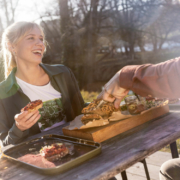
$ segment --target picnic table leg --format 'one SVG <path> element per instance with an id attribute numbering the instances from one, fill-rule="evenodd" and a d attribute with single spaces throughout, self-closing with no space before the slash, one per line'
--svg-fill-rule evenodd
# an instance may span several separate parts
<path id="1" fill-rule="evenodd" d="M 178 153 L 176 141 L 174 141 L 174 142 L 170 144 L 170 146 L 172 158 L 179 158 L 179 154 Z"/>
<path id="2" fill-rule="evenodd" d="M 147 164 L 145 159 L 144 158 L 141 162 L 143 163 L 144 167 L 147 180 L 150 180 L 149 172 L 148 171 Z"/>
<path id="3" fill-rule="evenodd" d="M 121 174 L 123 180 L 129 180 L 127 178 L 126 171 L 122 171 Z"/>
<path id="4" fill-rule="evenodd" d="M 127 178 L 126 171 L 122 171 L 121 174 L 122 179 L 125 180 L 129 180 Z M 114 177 L 113 177 L 108 180 L 118 180 Z"/>

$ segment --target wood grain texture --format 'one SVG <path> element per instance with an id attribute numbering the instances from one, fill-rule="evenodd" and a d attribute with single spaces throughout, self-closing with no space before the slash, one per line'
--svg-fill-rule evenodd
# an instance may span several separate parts
<path id="1" fill-rule="evenodd" d="M 102 145 L 102 153 L 99 155 L 68 171 L 61 174 L 49 176 L 38 173 L 29 169 L 29 167 L 13 162 L 1 159 L 0 162 L 0 178 L 4 180 L 10 180 L 8 179 L 19 180 L 30 179 L 47 180 L 51 179 L 52 180 L 66 179 L 67 180 L 91 180 L 89 179 L 98 180 L 105 180 L 110 178 L 150 155 L 159 150 L 168 144 L 173 142 L 180 137 L 180 110 L 179 112 L 171 113 L 152 120 L 137 127 L 123 133 L 103 142 Z M 43 133 L 30 138 L 41 137 L 42 134 L 62 134 L 62 126 Z M 4 167 L 9 167 L 5 170 Z"/>
<path id="2" fill-rule="evenodd" d="M 114 122 L 110 122 L 108 125 L 99 127 L 86 129 L 82 130 L 83 129 L 75 130 L 69 130 L 68 127 L 64 127 L 63 130 L 63 134 L 69 136 L 75 137 L 83 139 L 91 140 L 97 142 L 102 142 L 113 137 L 126 131 L 136 127 L 142 124 L 160 116 L 169 112 L 169 107 L 168 105 L 164 105 L 166 106 L 154 108 L 149 110 L 144 113 L 139 115 L 133 116 L 132 117 L 127 119 Z"/>

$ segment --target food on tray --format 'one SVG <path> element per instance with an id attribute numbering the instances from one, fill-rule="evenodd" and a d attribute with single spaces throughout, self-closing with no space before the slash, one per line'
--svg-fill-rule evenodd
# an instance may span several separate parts
<path id="1" fill-rule="evenodd" d="M 138 99 L 137 96 L 129 96 L 125 98 L 126 105 L 128 110 L 131 115 L 134 115 L 139 114 L 143 111 L 147 109 L 146 104 L 146 99 L 143 97 L 138 96 Z"/>
<path id="2" fill-rule="evenodd" d="M 99 104 L 102 100 L 93 100 L 87 107 L 83 108 L 82 113 L 85 114 L 97 114 L 101 116 L 108 116 L 112 114 L 112 112 L 117 111 L 119 110 L 115 108 L 113 103 L 104 101 L 103 102 L 100 106 L 98 106 Z"/>
<path id="3" fill-rule="evenodd" d="M 42 100 L 34 100 L 36 101 L 32 101 L 25 106 L 21 111 L 26 111 L 30 112 L 40 109 L 43 105 L 43 104 Z"/>
<path id="4" fill-rule="evenodd" d="M 149 109 L 152 108 L 158 107 L 162 105 L 166 100 L 167 99 L 162 98 L 157 98 L 149 97 L 143 98 L 145 97 L 137 96 L 140 98 L 138 98 L 135 96 L 129 96 L 125 98 L 125 100 L 126 104 L 122 106 L 126 106 L 128 110 L 128 112 L 132 115 L 140 114 L 140 113 Z M 124 107 L 123 107 L 121 111 L 124 111 L 122 110 L 126 108 Z"/>
<path id="5" fill-rule="evenodd" d="M 134 115 L 139 114 L 143 111 L 147 109 L 146 108 L 145 105 L 141 104 L 138 104 L 132 103 L 128 105 L 128 110 L 130 114 Z"/>
<path id="6" fill-rule="evenodd" d="M 101 116 L 97 114 L 85 114 L 81 119 L 81 120 L 83 124 L 87 124 L 88 122 L 93 120 L 93 119 L 97 120 L 102 119 L 102 116 Z"/>
<path id="7" fill-rule="evenodd" d="M 124 104 L 120 106 L 121 111 L 127 111 L 127 107 L 126 104 Z"/>
<path id="8" fill-rule="evenodd" d="M 131 105 L 129 102 L 129 108 L 132 114 L 129 112 L 127 104 L 123 101 L 122 101 L 120 106 L 117 110 L 114 106 L 114 103 L 109 103 L 105 101 L 101 100 L 94 100 L 86 107 L 82 110 L 82 114 L 78 116 L 76 116 L 74 120 L 70 122 L 70 124 L 67 129 L 70 130 L 81 129 L 85 129 L 103 126 L 106 126 L 112 122 L 110 121 L 118 121 L 130 118 L 134 115 L 141 114 L 151 111 L 151 109 L 155 109 L 167 105 L 168 101 L 166 99 L 148 98 L 138 96 L 138 97 L 136 104 L 131 103 Z"/>
<path id="9" fill-rule="evenodd" d="M 169 104 L 174 104 L 180 101 L 179 100 L 178 98 L 174 99 L 169 99 Z"/>
<path id="10" fill-rule="evenodd" d="M 82 112 L 84 115 L 81 119 L 82 123 L 85 124 L 86 124 L 91 121 L 98 120 L 107 119 L 112 113 L 117 111 L 121 109 L 120 108 L 118 109 L 115 108 L 113 103 L 100 100 L 93 100 L 87 107 L 83 108 Z"/>
<path id="11" fill-rule="evenodd" d="M 122 118 L 125 118 L 129 116 L 130 115 L 136 115 L 151 108 L 161 106 L 165 101 L 166 100 L 161 98 L 161 99 L 149 97 L 145 98 L 145 97 L 137 96 L 133 95 L 134 96 L 127 96 L 125 99 L 125 104 L 121 105 L 118 110 L 114 107 L 114 103 L 112 102 L 108 102 L 101 100 L 93 100 L 87 107 L 83 108 L 82 113 L 84 114 L 81 118 L 81 122 L 86 126 L 90 125 L 91 122 L 91 127 L 97 122 L 99 122 L 105 120 L 110 120 L 113 113 L 113 116 L 118 116 L 119 118 L 119 113 L 117 112 L 121 112 L 121 114 L 126 115 Z"/>
<path id="12" fill-rule="evenodd" d="M 148 109 L 159 106 L 160 105 L 166 100 L 162 98 L 152 98 L 150 99 L 146 98 L 146 103 L 147 109 Z"/>
<path id="13" fill-rule="evenodd" d="M 56 161 L 62 158 L 68 154 L 69 154 L 69 149 L 64 145 L 66 144 L 60 143 L 55 143 L 49 146 L 44 146 L 40 151 L 41 156 L 49 161 Z"/>
<path id="14" fill-rule="evenodd" d="M 146 101 L 156 100 L 155 99 L 154 97 L 146 97 Z"/>

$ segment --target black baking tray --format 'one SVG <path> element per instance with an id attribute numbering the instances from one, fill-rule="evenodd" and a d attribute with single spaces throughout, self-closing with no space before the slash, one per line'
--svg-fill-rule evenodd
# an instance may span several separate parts
<path id="1" fill-rule="evenodd" d="M 101 151 L 101 144 L 96 142 L 91 141 L 72 137 L 67 136 L 48 134 L 50 135 L 45 135 L 40 138 L 33 139 L 14 146 L 8 149 L 3 151 L 3 157 L 5 157 L 12 160 L 26 165 L 39 172 L 39 173 L 50 174 L 62 173 L 82 163 L 87 160 L 88 160 L 102 152 Z M 42 147 L 46 145 L 50 145 L 54 143 L 60 143 L 62 142 L 68 144 L 72 148 L 73 148 L 72 154 L 69 154 L 61 159 L 57 161 L 53 162 L 47 161 L 46 159 L 42 158 L 39 152 Z"/>

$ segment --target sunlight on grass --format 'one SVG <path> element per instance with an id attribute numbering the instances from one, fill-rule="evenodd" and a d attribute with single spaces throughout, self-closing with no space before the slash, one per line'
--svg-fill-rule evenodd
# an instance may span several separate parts
<path id="1" fill-rule="evenodd" d="M 160 150 L 164 152 L 169 152 L 170 153 L 171 152 L 170 147 L 169 145 L 165 147 Z M 177 139 L 176 141 L 177 145 L 178 152 L 180 155 L 180 139 Z"/>
<path id="2" fill-rule="evenodd" d="M 81 93 L 83 98 L 85 102 L 91 102 L 95 99 L 96 99 L 98 95 L 100 92 L 90 92 L 83 90 L 81 90 Z"/>

